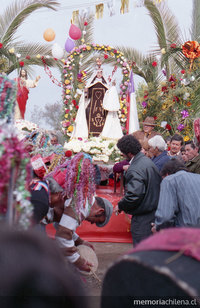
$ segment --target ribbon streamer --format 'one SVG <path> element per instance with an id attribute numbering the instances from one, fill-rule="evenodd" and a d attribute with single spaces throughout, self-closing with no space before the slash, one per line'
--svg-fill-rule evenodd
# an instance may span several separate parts
<path id="1" fill-rule="evenodd" d="M 102 2 L 101 4 L 97 5 L 96 6 L 96 11 L 95 15 L 96 19 L 99 19 L 103 17 L 104 5 Z"/>
<path id="2" fill-rule="evenodd" d="M 79 10 L 75 10 L 77 11 L 73 11 L 72 16 L 72 24 L 78 24 L 79 16 Z"/>
<path id="3" fill-rule="evenodd" d="M 114 2 L 115 1 L 111 0 L 107 3 L 107 5 L 109 12 L 110 17 L 111 17 L 115 15 Z"/>
<path id="4" fill-rule="evenodd" d="M 121 0 L 121 4 L 120 13 L 123 14 L 130 12 L 129 11 L 129 0 Z"/>

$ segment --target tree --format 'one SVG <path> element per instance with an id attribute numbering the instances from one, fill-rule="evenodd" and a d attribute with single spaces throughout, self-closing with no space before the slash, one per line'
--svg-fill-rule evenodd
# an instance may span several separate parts
<path id="1" fill-rule="evenodd" d="M 8 6 L 4 13 L 0 15 L 0 73 L 5 72 L 3 73 L 9 74 L 16 69 L 20 69 L 20 64 L 26 66 L 30 73 L 30 66 L 35 65 L 43 66 L 43 62 L 39 58 L 38 60 L 37 54 L 40 54 L 44 56 L 48 56 L 50 58 L 45 58 L 46 64 L 50 66 L 55 66 L 60 63 L 55 62 L 51 55 L 51 46 L 46 44 L 30 43 L 25 43 L 21 41 L 16 37 L 17 31 L 20 26 L 29 15 L 35 11 L 42 8 L 47 8 L 55 11 L 59 4 L 57 1 L 49 0 L 24 0 L 22 1 L 16 1 Z"/>
<path id="2" fill-rule="evenodd" d="M 42 124 L 46 123 L 51 129 L 56 130 L 56 131 L 61 130 L 61 118 L 63 113 L 63 109 L 62 102 L 56 102 L 56 103 L 49 105 L 51 104 L 46 103 L 44 107 L 38 109 L 38 107 L 34 106 L 34 109 L 31 115 L 31 121 L 39 125 Z"/>

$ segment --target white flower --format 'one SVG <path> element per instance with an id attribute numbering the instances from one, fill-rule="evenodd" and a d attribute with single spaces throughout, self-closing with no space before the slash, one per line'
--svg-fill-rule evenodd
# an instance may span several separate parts
<path id="1" fill-rule="evenodd" d="M 103 156 L 102 158 L 103 162 L 107 163 L 109 161 L 109 157 L 107 156 Z"/>
<path id="2" fill-rule="evenodd" d="M 81 145 L 77 144 L 75 146 L 74 144 L 73 151 L 74 152 L 76 153 L 81 152 L 82 148 L 81 149 Z"/>
<path id="3" fill-rule="evenodd" d="M 167 121 L 162 121 L 160 125 L 162 128 L 165 128 L 167 124 Z"/>
<path id="4" fill-rule="evenodd" d="M 83 144 L 82 146 L 82 150 L 87 153 L 89 152 L 91 148 L 89 144 Z"/>
<path id="5" fill-rule="evenodd" d="M 186 99 L 191 95 L 187 92 L 186 92 L 183 97 L 184 100 L 188 100 Z"/>

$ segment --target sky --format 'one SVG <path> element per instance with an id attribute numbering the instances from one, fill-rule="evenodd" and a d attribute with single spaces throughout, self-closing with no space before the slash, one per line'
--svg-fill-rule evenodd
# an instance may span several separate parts
<path id="1" fill-rule="evenodd" d="M 115 0 L 115 8 L 116 14 L 110 18 L 107 7 L 105 3 L 104 15 L 102 19 L 95 20 L 94 27 L 94 43 L 103 44 L 107 44 L 111 46 L 121 46 L 132 47 L 145 54 L 153 50 L 156 45 L 156 38 L 152 22 L 145 8 L 143 7 L 135 7 L 135 3 L 141 0 L 129 0 L 129 13 L 122 15 L 120 13 L 120 0 Z M 18 30 L 17 35 L 22 41 L 33 42 L 46 43 L 51 45 L 57 42 L 63 49 L 69 34 L 70 23 L 73 10 L 82 9 L 90 7 L 91 11 L 95 12 L 95 4 L 100 4 L 102 1 L 94 0 L 60 0 L 60 7 L 57 11 L 53 11 L 45 9 L 38 10 L 28 17 Z M 62 100 L 62 89 L 53 83 L 42 67 L 34 66 L 34 77 L 40 74 L 41 78 L 36 88 L 30 89 L 26 112 L 25 119 L 30 121 L 34 106 L 42 107 L 46 104 L 52 104 Z M 192 6 L 192 0 L 164 0 L 177 19 L 185 39 L 190 39 L 189 30 L 191 24 Z M 43 33 L 48 28 L 52 28 L 56 34 L 55 40 L 51 43 L 47 43 L 43 37 Z M 1 0 L 1 5 L 0 14 L 3 14 L 4 9 L 10 4 L 14 3 L 14 0 Z M 50 68 L 54 77 L 60 81 L 60 75 L 57 69 Z M 136 88 L 141 79 L 136 76 L 134 78 Z M 17 77 L 17 72 L 14 72 L 8 77 L 13 78 Z M 41 126 L 46 127 L 45 123 Z"/>

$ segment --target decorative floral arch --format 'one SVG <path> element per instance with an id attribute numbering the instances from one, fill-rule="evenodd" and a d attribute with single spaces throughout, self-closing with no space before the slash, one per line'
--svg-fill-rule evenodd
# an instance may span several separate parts
<path id="1" fill-rule="evenodd" d="M 121 67 L 123 76 L 122 81 L 120 87 L 120 105 L 121 109 L 119 113 L 119 117 L 122 125 L 125 129 L 126 122 L 127 106 L 127 102 L 126 100 L 129 81 L 130 67 L 122 52 L 119 51 L 112 47 L 107 45 L 91 44 L 84 44 L 74 48 L 73 50 L 66 59 L 63 71 L 64 89 L 63 99 L 64 105 L 64 119 L 62 123 L 63 130 L 67 136 L 71 136 L 73 129 L 73 125 L 78 107 L 78 103 L 80 96 L 81 91 L 80 88 L 83 89 L 86 78 L 86 72 L 82 71 L 77 75 L 77 80 L 73 80 L 73 69 L 76 64 L 80 62 L 82 57 L 83 57 L 83 53 L 88 54 L 96 52 L 104 56 L 104 59 L 113 58 L 116 62 L 116 67 Z"/>

